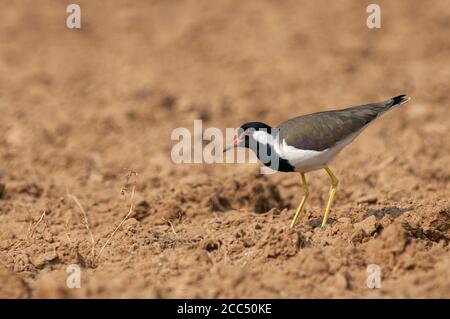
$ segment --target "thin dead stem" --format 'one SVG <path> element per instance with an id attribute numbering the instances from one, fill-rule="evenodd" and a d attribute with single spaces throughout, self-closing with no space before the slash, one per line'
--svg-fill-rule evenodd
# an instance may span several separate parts
<path id="1" fill-rule="evenodd" d="M 31 230 L 29 227 L 29 232 L 27 236 L 28 238 L 32 237 L 36 229 L 41 222 L 44 218 L 47 212 L 48 211 L 44 210 L 39 219 L 31 228 Z"/>
<path id="2" fill-rule="evenodd" d="M 110 235 L 107 240 L 101 248 L 97 257 L 97 261 L 99 259 L 102 253 L 105 248 L 109 243 L 118 230 L 129 217 L 132 213 L 133 212 L 134 200 L 135 189 L 136 185 L 133 185 L 131 193 L 131 201 L 130 208 L 126 216 L 125 217 L 114 230 Z"/>
<path id="3" fill-rule="evenodd" d="M 68 192 L 68 189 L 67 191 L 67 196 L 71 198 L 77 205 L 82 213 L 83 218 L 82 218 L 84 226 L 85 226 L 90 236 L 91 241 L 92 245 L 92 254 L 94 260 L 95 258 L 95 242 L 93 234 L 89 226 L 88 218 L 86 213 L 84 209 L 79 201 L 76 196 L 73 195 Z"/>
<path id="4" fill-rule="evenodd" d="M 169 224 L 173 233 L 177 236 L 178 236 L 177 232 L 175 230 L 172 222 L 171 221 L 164 218 L 162 218 L 163 221 Z"/>
<path id="5" fill-rule="evenodd" d="M 126 182 L 124 186 L 121 190 L 121 194 L 124 195 L 129 188 L 128 187 L 132 185 L 131 195 L 130 200 L 131 201 L 129 210 L 127 214 L 117 227 L 115 228 L 99 251 L 97 255 L 95 253 L 95 246 L 96 248 L 94 237 L 89 225 L 87 214 L 79 201 L 76 196 L 70 194 L 67 188 L 66 189 L 67 196 L 71 198 L 77 205 L 82 213 L 83 219 L 83 223 L 90 235 L 91 240 L 92 244 L 92 266 L 95 266 L 96 262 L 101 256 L 104 250 L 116 233 L 127 219 L 129 218 L 133 211 L 134 205 L 134 198 L 136 186 L 136 180 L 137 174 L 134 170 L 129 170 L 126 176 Z M 68 222 L 66 222 L 66 235 L 69 243 L 72 243 L 68 230 Z M 130 183 L 130 178 L 134 176 L 135 178 L 134 183 Z"/>
<path id="6" fill-rule="evenodd" d="M 69 232 L 69 222 L 68 218 L 65 222 L 65 226 L 66 236 L 68 240 L 69 244 L 73 244 L 72 243 Z"/>

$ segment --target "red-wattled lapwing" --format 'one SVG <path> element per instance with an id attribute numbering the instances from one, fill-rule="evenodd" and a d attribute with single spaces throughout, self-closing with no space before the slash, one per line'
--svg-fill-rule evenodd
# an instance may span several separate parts
<path id="1" fill-rule="evenodd" d="M 273 128 L 262 122 L 249 122 L 242 125 L 238 130 L 232 144 L 224 149 L 224 152 L 234 147 L 244 147 L 252 150 L 264 165 L 281 172 L 300 172 L 304 193 L 290 226 L 294 226 L 309 194 L 305 173 L 322 168 L 327 172 L 331 179 L 331 188 L 322 223 L 322 227 L 326 224 L 331 205 L 333 201 L 338 184 L 338 180 L 330 169 L 328 165 L 344 147 L 350 143 L 375 119 L 385 112 L 396 106 L 406 103 L 411 99 L 405 95 L 401 95 L 383 102 L 356 106 L 344 109 L 320 112 L 297 117 L 288 120 Z"/>

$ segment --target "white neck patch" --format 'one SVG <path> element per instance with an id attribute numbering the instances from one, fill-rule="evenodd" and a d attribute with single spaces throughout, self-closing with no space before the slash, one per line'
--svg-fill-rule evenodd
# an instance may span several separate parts
<path id="1" fill-rule="evenodd" d="M 274 138 L 272 135 L 265 131 L 255 131 L 253 134 L 253 138 L 260 143 L 266 145 L 268 144 L 273 146 L 274 144 Z"/>

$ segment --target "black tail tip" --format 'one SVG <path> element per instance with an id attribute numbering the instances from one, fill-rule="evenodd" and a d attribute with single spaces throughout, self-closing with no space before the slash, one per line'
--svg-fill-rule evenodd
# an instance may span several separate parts
<path id="1" fill-rule="evenodd" d="M 393 102 L 393 105 L 397 105 L 407 103 L 410 99 L 409 97 L 403 94 L 404 95 L 400 95 L 392 98 Z"/>

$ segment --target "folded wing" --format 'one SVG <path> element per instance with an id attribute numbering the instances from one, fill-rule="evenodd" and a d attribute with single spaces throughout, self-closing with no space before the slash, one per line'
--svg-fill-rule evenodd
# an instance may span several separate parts
<path id="1" fill-rule="evenodd" d="M 320 112 L 297 117 L 284 122 L 278 125 L 281 144 L 284 140 L 289 145 L 299 149 L 321 151 L 331 147 L 341 140 L 364 127 L 380 115 L 394 106 L 405 103 L 410 99 L 402 95 L 380 103 L 374 103 L 352 107 L 345 109 Z"/>

